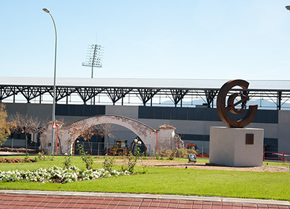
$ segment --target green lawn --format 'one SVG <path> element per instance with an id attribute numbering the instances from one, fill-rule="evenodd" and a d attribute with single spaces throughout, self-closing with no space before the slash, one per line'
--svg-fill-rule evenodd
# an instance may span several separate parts
<path id="1" fill-rule="evenodd" d="M 40 190 L 67 191 L 83 191 L 106 192 L 146 193 L 159 194 L 172 194 L 189 195 L 212 196 L 234 197 L 285 200 L 290 201 L 290 172 L 259 172 L 237 171 L 204 170 L 179 168 L 147 167 L 147 173 L 143 174 L 118 177 L 106 178 L 90 181 L 83 181 L 64 184 L 48 183 L 31 183 L 24 182 L 0 183 L 0 189 Z M 35 163 L 5 164 L 0 164 L 0 170 L 25 169 L 48 168 L 54 165 L 63 166 L 64 157 L 56 156 L 53 161 L 42 161 Z M 84 168 L 84 165 L 79 157 L 73 157 L 72 163 L 80 168 Z M 101 168 L 102 164 L 95 164 L 93 169 Z M 204 161 L 207 162 L 207 159 L 198 159 L 198 162 Z M 142 171 L 142 167 L 137 167 L 137 171 Z M 120 169 L 120 166 L 114 166 L 115 169 Z M 94 159 L 97 161 L 103 161 L 103 159 Z M 271 163 L 271 166 L 275 166 L 275 163 Z M 185 163 L 188 160 L 184 159 Z M 286 163 L 284 165 L 288 167 Z"/>

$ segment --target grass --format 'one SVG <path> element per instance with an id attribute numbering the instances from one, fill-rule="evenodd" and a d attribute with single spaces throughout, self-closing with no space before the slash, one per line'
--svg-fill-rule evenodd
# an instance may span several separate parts
<path id="1" fill-rule="evenodd" d="M 147 167 L 147 173 L 145 174 L 107 178 L 90 181 L 82 181 L 65 184 L 47 183 L 18 182 L 6 183 L 0 182 L 0 189 L 40 190 L 63 191 L 81 191 L 104 192 L 114 192 L 164 194 L 194 195 L 205 196 L 216 196 L 242 198 L 251 198 L 266 199 L 285 200 L 290 201 L 289 189 L 290 183 L 290 172 L 259 172 L 239 171 L 205 170 L 179 168 L 151 167 Z M 0 170 L 26 169 L 48 168 L 54 165 L 63 166 L 64 157 L 56 156 L 53 161 L 42 161 L 35 163 L 5 164 L 0 164 Z M 79 157 L 72 157 L 72 164 L 82 168 L 86 168 Z M 93 169 L 101 168 L 102 164 L 95 164 Z M 207 162 L 209 159 L 198 159 L 198 163 L 202 161 Z M 280 166 L 277 163 L 271 162 L 271 166 Z M 143 167 L 137 167 L 137 171 L 141 172 Z M 120 169 L 120 166 L 115 165 L 113 169 Z M 187 162 L 187 159 L 177 159 L 179 160 Z M 95 161 L 103 161 L 103 159 L 95 159 Z"/>
<path id="2" fill-rule="evenodd" d="M 6 171 L 11 170 L 17 170 L 15 169 L 22 170 L 34 170 L 40 168 L 49 168 L 53 166 L 54 165 L 61 167 L 65 167 L 63 163 L 65 159 L 65 157 L 61 156 L 55 156 L 53 161 L 49 160 L 36 162 L 32 163 L 5 163 L 1 164 L 0 162 L 0 170 Z M 84 169 L 85 168 L 85 164 L 82 161 L 80 157 L 72 157 L 72 164 L 80 168 L 80 169 Z M 24 159 L 24 157 L 13 157 L 9 156 L 4 158 L 17 158 Z M 34 158 L 34 156 L 30 156 L 29 158 Z M 2 158 L 1 156 L 0 159 Z"/>

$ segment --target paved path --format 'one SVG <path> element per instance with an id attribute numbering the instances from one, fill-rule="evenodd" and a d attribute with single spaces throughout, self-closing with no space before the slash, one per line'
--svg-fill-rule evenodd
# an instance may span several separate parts
<path id="1" fill-rule="evenodd" d="M 39 209 L 44 208 L 56 208 L 60 209 L 77 208 L 124 209 L 165 209 L 169 208 L 206 209 L 252 209 L 256 208 L 267 209 L 290 209 L 290 202 L 286 201 L 261 200 L 251 199 L 226 198 L 214 197 L 183 196 L 175 195 L 162 195 L 140 194 L 108 193 L 78 192 L 62 192 L 40 191 L 1 190 L 0 191 L 0 208 L 12 209 L 31 209 L 35 208 Z"/>

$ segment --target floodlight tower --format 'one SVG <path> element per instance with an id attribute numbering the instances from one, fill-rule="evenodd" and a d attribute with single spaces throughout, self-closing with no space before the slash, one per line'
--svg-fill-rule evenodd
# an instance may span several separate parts
<path id="1" fill-rule="evenodd" d="M 101 68 L 102 66 L 102 59 L 103 47 L 101 45 L 93 44 L 91 45 L 89 45 L 87 52 L 87 58 L 86 62 L 84 62 L 83 61 L 82 66 L 91 67 L 91 78 L 93 78 L 93 71 L 94 67 Z"/>

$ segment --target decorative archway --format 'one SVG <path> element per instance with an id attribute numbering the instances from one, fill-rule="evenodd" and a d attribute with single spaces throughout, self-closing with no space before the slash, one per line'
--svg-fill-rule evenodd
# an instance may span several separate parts
<path id="1" fill-rule="evenodd" d="M 140 138 L 144 143 L 149 153 L 156 147 L 156 130 L 146 125 L 145 124 L 133 119 L 121 116 L 113 115 L 100 115 L 102 116 L 97 116 L 91 117 L 78 121 L 74 123 L 76 127 L 85 127 L 83 126 L 89 127 L 107 123 L 109 124 L 113 124 L 122 126 L 130 130 L 138 136 L 140 137 Z M 73 132 L 73 128 L 74 127 L 60 130 L 60 132 L 59 137 L 62 143 L 62 153 L 66 153 L 71 143 L 68 142 L 71 140 L 71 135 L 69 134 Z M 81 133 L 77 132 L 74 136 L 74 140 L 76 140 Z"/>
<path id="2" fill-rule="evenodd" d="M 143 142 L 147 148 L 147 152 L 151 155 L 151 151 L 162 149 L 174 149 L 177 147 L 183 147 L 183 142 L 181 142 L 181 139 L 176 139 L 175 134 L 175 128 L 173 127 L 168 128 L 166 124 L 159 127 L 160 130 L 156 130 L 150 127 L 139 121 L 129 118 L 121 116 L 113 115 L 102 115 L 100 116 L 95 116 L 91 117 L 75 122 L 75 127 L 89 127 L 107 123 L 119 125 L 124 127 L 130 130 L 138 136 Z M 81 132 L 75 132 L 74 136 L 73 138 L 70 133 L 74 133 L 74 127 L 70 127 L 68 128 L 61 128 L 59 131 L 58 137 L 61 142 L 61 153 L 66 153 L 72 151 L 72 138 L 73 140 L 77 139 Z M 51 152 L 51 144 L 50 146 L 51 138 L 51 125 L 41 136 L 40 139 L 40 148 Z"/>

